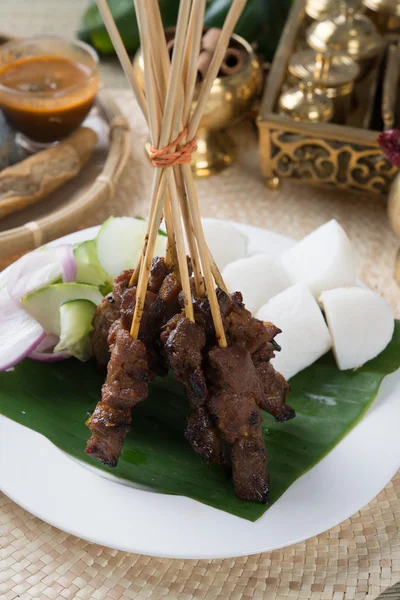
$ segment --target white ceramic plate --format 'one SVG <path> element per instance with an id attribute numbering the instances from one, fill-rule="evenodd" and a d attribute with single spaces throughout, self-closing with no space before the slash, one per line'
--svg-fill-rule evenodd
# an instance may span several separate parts
<path id="1" fill-rule="evenodd" d="M 320 463 L 294 483 L 278 501 L 254 524 L 184 497 L 165 495 L 134 487 L 114 478 L 105 478 L 103 472 L 87 468 L 58 449 L 42 436 L 0 415 L 0 489 L 22 507 L 52 525 L 87 540 L 118 549 L 154 556 L 189 559 L 220 558 L 252 554 L 287 546 L 318 534 L 336 525 L 366 505 L 390 480 L 400 466 L 400 437 L 397 432 L 400 419 L 400 371 L 385 378 L 377 399 L 364 419 Z M 262 251 L 277 255 L 293 244 L 292 240 L 262 229 L 237 225 L 251 236 L 250 253 Z M 93 228 L 67 236 L 62 240 L 74 243 L 94 237 L 97 229 Z"/>

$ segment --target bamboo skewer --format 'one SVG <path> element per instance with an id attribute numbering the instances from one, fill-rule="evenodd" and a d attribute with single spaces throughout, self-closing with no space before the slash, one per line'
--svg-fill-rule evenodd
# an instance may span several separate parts
<path id="1" fill-rule="evenodd" d="M 166 201 L 164 205 L 164 216 L 166 227 L 168 242 L 167 241 L 166 258 L 166 266 L 171 270 L 174 265 L 177 279 L 180 283 L 180 277 L 178 261 L 177 257 L 173 226 L 172 216 L 170 202 L 171 204 L 170 193 L 167 189 L 167 196 Z"/>
<path id="2" fill-rule="evenodd" d="M 183 70 L 183 78 L 186 84 L 186 90 L 183 107 L 181 125 L 180 129 L 183 130 L 183 125 L 188 123 L 192 106 L 197 74 L 197 70 L 198 56 L 200 52 L 204 18 L 205 6 L 205 0 L 193 0 L 192 9 L 189 22 L 185 47 Z M 193 221 L 190 206 L 184 185 L 181 169 L 175 168 L 177 185 L 181 192 L 180 196 L 181 200 L 181 207 L 192 263 L 195 281 L 196 293 L 199 297 L 203 297 L 205 293 L 204 280 L 201 271 L 201 262 L 197 242 L 194 233 Z M 182 142 L 186 142 L 187 137 Z"/>
<path id="3" fill-rule="evenodd" d="M 131 62 L 113 18 L 112 14 L 109 8 L 106 0 L 97 0 L 97 5 L 102 18 L 113 44 L 121 65 L 135 95 L 141 110 L 147 122 L 148 122 L 148 112 L 145 98 L 143 93 L 137 80 L 134 76 Z"/>
<path id="4" fill-rule="evenodd" d="M 219 288 L 223 291 L 229 296 L 229 292 L 224 281 L 221 273 L 213 257 L 211 252 L 208 247 L 208 253 L 210 264 L 211 270 L 217 286 Z"/>
<path id="5" fill-rule="evenodd" d="M 154 62 L 151 55 L 149 14 L 141 0 L 135 0 L 136 13 L 141 34 L 143 58 L 145 67 L 145 82 L 146 96 L 148 100 L 150 128 L 153 145 L 157 147 L 162 147 L 169 143 L 171 134 L 172 124 L 176 107 L 179 75 L 182 67 L 185 33 L 188 22 L 190 5 L 187 1 L 180 4 L 178 17 L 175 49 L 169 74 L 164 113 L 160 131 L 156 93 Z M 141 320 L 156 238 L 163 208 L 163 204 L 167 181 L 169 180 L 171 196 L 171 209 L 176 239 L 179 269 L 185 298 L 185 312 L 187 317 L 194 321 L 188 269 L 185 252 L 183 261 L 180 244 L 184 245 L 180 225 L 174 218 L 175 191 L 173 187 L 173 181 L 169 174 L 160 178 L 159 173 L 164 174 L 167 170 L 156 169 L 153 187 L 152 204 L 155 208 L 151 215 L 147 244 L 145 240 L 136 296 L 136 304 L 131 329 L 132 338 L 137 339 Z"/>
<path id="6" fill-rule="evenodd" d="M 183 130 L 183 123 L 188 122 L 196 79 L 197 67 L 197 55 L 200 51 L 201 37 L 202 32 L 205 6 L 205 0 L 194 0 L 190 16 L 184 50 L 184 56 L 182 68 L 183 74 L 183 79 L 187 80 L 189 76 L 187 69 L 188 64 L 194 64 L 192 75 L 187 88 L 188 92 L 184 94 L 185 99 L 182 112 L 183 120 L 177 117 L 172 138 L 176 138 L 179 132 Z M 193 228 L 191 221 L 190 209 L 187 205 L 187 199 L 182 181 L 182 177 L 179 173 L 179 167 L 174 168 L 176 176 L 176 185 L 180 202 L 192 263 L 196 287 L 196 293 L 200 296 L 204 296 L 204 287 L 203 278 L 200 268 L 201 263 L 196 241 L 193 234 Z M 158 64 L 161 74 L 157 83 L 159 89 L 168 77 L 170 70 L 170 61 L 166 43 L 162 43 L 165 37 L 157 0 L 150 0 L 152 13 L 154 17 L 150 23 L 153 39 L 160 40 L 159 49 L 154 65 Z M 195 38 L 195 42 L 192 46 L 189 41 Z M 183 93 L 183 85 L 181 81 L 181 88 Z"/>
<path id="7" fill-rule="evenodd" d="M 200 268 L 200 260 L 196 241 L 194 236 L 190 218 L 190 211 L 186 204 L 187 200 L 179 168 L 175 166 L 174 170 L 175 174 L 176 186 L 181 207 L 186 236 L 188 242 L 194 275 L 196 288 L 196 293 L 200 296 L 204 296 L 204 288 L 203 277 Z M 187 65 L 191 59 L 190 52 L 196 57 L 197 46 L 200 52 L 201 33 L 203 26 L 205 0 L 194 0 L 188 26 L 187 35 L 185 42 L 183 63 L 182 67 L 183 79 L 186 80 L 187 72 Z M 157 82 L 159 89 L 168 78 L 170 70 L 170 61 L 166 41 L 163 43 L 165 36 L 157 0 L 150 0 L 152 4 L 152 9 L 154 17 L 151 22 L 153 39 L 160 40 L 159 51 L 157 54 L 158 60 L 153 62 L 158 64 L 161 71 L 161 76 Z M 183 130 L 183 123 L 187 122 L 190 113 L 191 101 L 193 94 L 195 82 L 195 75 L 193 78 L 193 85 L 189 88 L 188 95 L 183 93 L 183 82 L 181 81 L 181 90 L 185 98 L 182 111 L 178 111 L 181 115 L 185 114 L 186 106 L 188 106 L 189 111 L 186 117 L 182 120 L 177 117 L 175 127 L 172 136 L 175 140 L 179 132 Z M 198 31 L 197 34 L 198 44 L 191 47 L 188 40 L 192 38 L 192 31 L 195 25 Z M 203 14 L 199 9 L 203 4 Z"/>
<path id="8" fill-rule="evenodd" d="M 134 0 L 141 39 L 144 64 L 146 97 L 141 91 L 132 71 L 129 59 L 105 0 L 96 0 L 122 65 L 143 113 L 149 125 L 154 148 L 164 148 L 177 138 L 179 132 L 186 131 L 183 126 L 187 125 L 187 135 L 181 144 L 194 139 L 210 91 L 237 21 L 247 0 L 233 0 L 207 73 L 199 92 L 198 101 L 190 119 L 197 74 L 197 65 L 203 28 L 205 0 L 184 0 L 180 3 L 172 61 L 170 61 L 157 0 Z M 140 259 L 129 283 L 137 283 L 136 303 L 131 333 L 135 339 L 138 335 L 155 243 L 163 211 L 168 235 L 166 258 L 169 265 L 172 261 L 180 278 L 185 300 L 185 314 L 189 319 L 194 320 L 192 301 L 182 224 L 182 217 L 193 265 L 197 294 L 202 295 L 205 287 L 208 295 L 218 343 L 222 348 L 227 345 L 214 282 L 227 293 L 223 279 L 206 244 L 202 228 L 199 207 L 190 165 L 186 163 L 172 168 L 168 167 L 156 168 L 152 189 L 148 227 Z"/>
<path id="9" fill-rule="evenodd" d="M 209 259 L 210 253 L 205 241 L 194 183 L 190 165 L 181 165 L 184 180 L 194 227 L 197 243 L 200 253 L 203 271 L 218 343 L 222 347 L 226 347 L 227 343 L 218 302 L 215 291 L 212 271 Z M 195 134 L 204 110 L 206 101 L 217 73 L 237 21 L 245 4 L 246 0 L 234 0 L 224 25 L 206 77 L 200 91 L 198 102 L 188 129 L 188 136 L 189 140 Z M 216 277 L 225 292 L 226 288 L 213 260 L 212 260 Z M 190 65 L 192 70 L 187 73 L 190 84 L 194 69 L 196 69 L 194 78 L 197 74 L 197 62 Z M 187 115 L 190 111 L 190 106 L 186 106 Z"/>
<path id="10" fill-rule="evenodd" d="M 155 178 L 153 184 L 152 196 L 154 199 L 154 211 L 152 212 L 149 227 L 149 232 L 146 236 L 142 251 L 142 258 L 140 264 L 140 269 L 136 293 L 136 300 L 135 309 L 130 332 L 133 339 L 137 339 L 139 331 L 140 323 L 143 312 L 145 299 L 152 260 L 153 258 L 155 244 L 158 233 L 158 228 L 162 216 L 164 196 L 166 192 L 166 181 L 167 179 L 165 170 L 163 170 L 160 176 L 160 185 L 157 185 L 157 179 Z"/>
<path id="11" fill-rule="evenodd" d="M 200 252 L 202 265 L 205 277 L 207 290 L 218 342 L 221 347 L 225 347 L 227 345 L 218 303 L 214 287 L 214 283 L 209 260 L 209 251 L 206 245 L 201 225 L 200 215 L 191 170 L 188 165 L 181 165 L 182 170 L 189 199 L 189 210 L 193 220 L 196 239 Z M 197 117 L 199 122 L 205 106 L 205 102 L 219 68 L 215 55 L 221 54 L 221 61 L 225 50 L 223 45 L 228 43 L 234 27 L 244 5 L 244 0 L 235 0 L 228 15 L 227 23 L 225 25 L 210 67 L 216 69 L 215 76 L 206 78 L 202 87 L 197 108 Z M 180 46 L 175 39 L 174 52 L 174 56 Z M 208 92 L 204 94 L 204 89 L 208 86 L 209 88 Z M 222 279 L 217 270 L 216 274 L 218 279 Z M 185 305 L 187 306 L 187 297 L 185 293 Z M 192 106 L 186 102 L 186 108 Z M 189 130 L 188 138 L 192 137 Z M 186 77 L 190 77 L 189 71 Z M 192 124 L 189 127 L 191 130 Z"/>
<path id="12" fill-rule="evenodd" d="M 159 41 L 157 48 L 160 52 L 153 52 L 152 56 L 154 68 L 157 75 L 155 82 L 158 92 L 158 109 L 161 116 L 166 96 L 170 71 L 170 62 L 159 6 L 158 0 L 148 0 L 151 4 L 151 9 L 153 18 L 149 20 L 149 24 L 152 38 Z M 180 281 L 180 276 L 178 260 L 176 248 L 170 202 L 171 202 L 170 191 L 168 191 L 164 208 L 164 215 L 168 239 L 168 243 L 166 261 L 167 266 L 171 268 L 173 264 L 178 281 Z M 176 137 L 175 133 L 172 137 Z"/>
<path id="13" fill-rule="evenodd" d="M 108 32 L 112 40 L 120 61 L 125 73 L 147 122 L 148 122 L 148 112 L 145 97 L 136 79 L 133 74 L 131 63 L 108 6 L 106 0 L 97 0 L 97 3 Z M 176 253 L 174 247 L 172 222 L 167 216 L 166 221 L 170 220 L 170 226 L 166 228 L 171 232 L 169 235 L 169 248 L 167 254 L 172 254 L 172 260 L 176 266 L 176 270 L 179 271 L 177 263 Z M 135 285 L 138 283 L 140 267 L 144 253 L 142 252 L 130 281 L 130 285 Z M 145 246 L 147 246 L 149 231 L 145 239 Z M 154 211 L 154 201 L 153 201 L 150 213 Z M 169 255 L 166 262 L 170 262 Z M 159 187 L 156 182 L 155 188 Z M 172 214 L 168 210 L 168 215 Z M 168 61 L 168 69 L 169 67 L 169 59 Z"/>
<path id="14" fill-rule="evenodd" d="M 182 165 L 183 175 L 189 200 L 192 210 L 193 221 L 196 238 L 198 244 L 207 291 L 213 320 L 217 339 L 219 346 L 223 348 L 227 346 L 226 338 L 219 306 L 214 286 L 214 282 L 209 261 L 209 251 L 205 241 L 204 234 L 201 223 L 200 213 L 198 207 L 197 198 L 194 187 L 194 181 L 190 165 Z"/>
<path id="15" fill-rule="evenodd" d="M 192 300 L 192 295 L 189 276 L 185 245 L 184 240 L 182 226 L 180 211 L 180 206 L 173 170 L 168 168 L 168 172 L 171 194 L 171 206 L 173 219 L 174 231 L 176 238 L 176 245 L 178 257 L 178 261 L 181 277 L 181 283 L 183 292 L 185 316 L 192 321 L 194 321 L 194 314 Z"/>
<path id="16" fill-rule="evenodd" d="M 154 52 L 153 54 L 155 61 L 155 66 L 157 74 L 159 75 L 157 83 L 162 91 L 161 95 L 165 100 L 167 89 L 168 81 L 170 73 L 171 64 L 166 42 L 164 29 L 161 17 L 158 0 L 150 0 L 151 7 L 153 18 L 150 22 L 152 33 L 152 39 L 157 40 L 157 46 L 158 52 Z M 162 104 L 162 110 L 164 107 Z"/>
<path id="17" fill-rule="evenodd" d="M 197 76 L 198 57 L 200 53 L 204 22 L 205 4 L 205 0 L 194 0 L 188 28 L 187 42 L 185 50 L 185 57 L 183 73 L 186 86 L 185 102 L 183 112 L 183 122 L 188 125 L 194 95 Z"/>
<path id="18" fill-rule="evenodd" d="M 149 121 L 148 109 L 147 107 L 146 100 L 138 82 L 133 73 L 131 62 L 128 55 L 118 30 L 116 26 L 106 0 L 97 0 L 97 5 L 102 17 L 115 49 L 122 67 L 137 100 L 140 108 L 148 124 Z M 137 265 L 129 283 L 133 286 L 137 284 L 142 256 L 141 254 Z M 148 237 L 146 235 L 145 244 Z"/>
<path id="19" fill-rule="evenodd" d="M 194 233 L 194 229 L 190 209 L 181 171 L 179 167 L 175 167 L 174 171 L 182 215 L 187 240 L 192 263 L 194 277 L 195 283 L 196 295 L 203 298 L 205 295 L 204 279 L 201 270 L 201 263 L 196 239 Z"/>

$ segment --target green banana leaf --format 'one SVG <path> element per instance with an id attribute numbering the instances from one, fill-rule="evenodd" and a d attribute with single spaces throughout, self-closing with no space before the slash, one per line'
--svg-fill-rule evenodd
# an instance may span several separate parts
<path id="1" fill-rule="evenodd" d="M 278 44 L 280 35 L 284 26 L 292 0 L 249 0 L 237 24 L 235 31 L 249 42 L 256 44 L 257 49 L 267 60 L 271 60 Z M 113 54 L 114 49 L 94 0 L 92 0 L 82 19 L 77 36 L 82 40 L 92 44 L 98 51 L 104 54 Z M 134 8 L 133 0 L 109 0 L 109 6 L 128 52 L 135 52 L 139 46 L 139 33 Z M 211 0 L 207 5 L 205 17 L 205 24 L 209 27 L 221 27 L 231 4 L 231 0 Z M 165 28 L 175 26 L 178 12 L 179 0 L 159 0 L 163 23 Z"/>
<path id="2" fill-rule="evenodd" d="M 26 360 L 11 371 L 0 374 L 0 413 L 21 424 L 42 434 L 70 455 L 117 476 L 166 493 L 183 495 L 254 522 L 267 510 L 268 506 L 239 500 L 235 497 L 232 482 L 219 467 L 206 465 L 190 448 L 183 435 L 188 409 L 187 402 L 179 386 L 172 380 L 161 380 L 152 386 L 149 398 L 135 408 L 132 430 L 127 439 L 117 469 L 110 469 L 84 455 L 84 448 L 90 432 L 84 424 L 99 399 L 103 378 L 92 363 L 83 364 L 71 359 L 61 363 L 45 364 Z M 264 414 L 263 429 L 269 456 L 270 490 L 270 507 L 295 480 L 321 460 L 352 428 L 363 416 L 375 398 L 384 376 L 400 368 L 400 322 L 397 322 L 392 341 L 381 355 L 357 371 L 339 371 L 330 353 L 291 380 L 290 404 L 296 409 L 297 417 L 291 421 L 280 424 L 275 422 L 270 415 Z"/>

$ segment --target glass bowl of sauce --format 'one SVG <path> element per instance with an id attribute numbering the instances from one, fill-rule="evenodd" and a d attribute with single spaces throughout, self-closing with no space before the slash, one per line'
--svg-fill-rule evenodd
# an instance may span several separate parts
<path id="1" fill-rule="evenodd" d="M 39 36 L 10 42 L 0 47 L 0 106 L 9 124 L 21 134 L 28 146 L 30 141 L 42 144 L 54 143 L 73 132 L 83 121 L 92 107 L 99 85 L 98 57 L 95 51 L 85 43 L 56 36 Z"/>

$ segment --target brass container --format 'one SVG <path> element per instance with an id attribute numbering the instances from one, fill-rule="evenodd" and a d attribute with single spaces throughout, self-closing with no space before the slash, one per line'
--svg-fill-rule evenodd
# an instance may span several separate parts
<path id="1" fill-rule="evenodd" d="M 312 50 L 301 50 L 293 55 L 289 62 L 288 68 L 290 73 L 297 78 L 303 81 L 312 81 L 319 88 L 325 91 L 328 98 L 333 99 L 334 109 L 334 114 L 333 118 L 336 123 L 344 123 L 351 106 L 352 94 L 355 82 L 359 75 L 360 69 L 357 63 L 348 55 L 341 53 L 328 53 L 330 54 L 317 53 Z"/>
<path id="2" fill-rule="evenodd" d="M 368 15 L 374 22 L 381 33 L 390 32 L 400 32 L 400 4 L 398 0 L 364 0 L 363 4 L 368 9 Z"/>
<path id="3" fill-rule="evenodd" d="M 358 127 L 353 127 L 332 123 L 314 123 L 297 121 L 279 114 L 279 99 L 288 71 L 288 64 L 297 47 L 305 16 L 305 0 L 295 0 L 270 71 L 257 122 L 259 130 L 261 168 L 270 189 L 276 189 L 283 178 L 290 178 L 324 187 L 348 190 L 379 195 L 386 195 L 394 178 L 398 171 L 384 156 L 376 140 L 378 132 Z M 366 93 L 366 104 L 372 102 Z"/>
<path id="4" fill-rule="evenodd" d="M 388 214 L 391 225 L 393 230 L 398 237 L 400 237 L 400 173 L 398 173 L 395 178 L 391 186 L 388 199 Z M 396 256 L 395 263 L 395 277 L 398 284 L 400 285 L 400 249 L 399 249 Z"/>
<path id="5" fill-rule="evenodd" d="M 340 6 L 340 0 L 307 0 L 305 9 L 306 13 L 311 19 L 316 20 L 320 20 L 324 18 L 330 14 L 339 10 Z"/>
<path id="6" fill-rule="evenodd" d="M 340 11 L 341 5 L 344 1 L 353 8 L 358 10 L 362 4 L 362 0 L 307 0 L 305 7 L 305 11 L 310 19 L 319 21 L 327 17 Z M 380 0 L 375 0 L 378 2 Z"/>
<path id="7" fill-rule="evenodd" d="M 323 90 L 316 88 L 312 81 L 304 82 L 300 81 L 297 87 L 289 88 L 282 93 L 279 102 L 279 106 L 282 114 L 286 115 L 297 121 L 316 123 L 328 122 L 332 119 L 334 111 L 332 99 L 328 98 Z"/>
<path id="8" fill-rule="evenodd" d="M 388 199 L 388 214 L 391 225 L 393 230 L 398 237 L 400 237 L 400 173 L 398 173 L 395 178 L 390 188 Z"/>
<path id="9" fill-rule="evenodd" d="M 196 177 L 203 177 L 212 175 L 226 168 L 235 160 L 237 153 L 236 145 L 226 131 L 227 127 L 247 116 L 251 111 L 256 97 L 261 92 L 262 76 L 260 64 L 252 48 L 243 38 L 235 34 L 231 38 L 231 45 L 242 51 L 246 54 L 246 61 L 241 70 L 234 74 L 216 78 L 213 85 L 197 134 L 198 150 L 192 154 L 192 171 Z M 133 63 L 134 73 L 144 91 L 143 59 L 140 49 L 135 56 Z M 166 33 L 167 41 L 173 39 L 174 32 L 169 29 Z"/>
<path id="10" fill-rule="evenodd" d="M 383 39 L 370 19 L 361 13 L 357 12 L 353 5 L 342 2 L 340 11 L 321 20 L 312 24 L 307 30 L 306 35 L 306 40 L 309 46 L 318 52 L 341 52 L 348 55 L 360 64 L 362 73 L 369 67 L 370 60 L 378 55 L 383 43 Z"/>
<path id="11" fill-rule="evenodd" d="M 389 45 L 388 49 L 387 62 L 383 82 L 382 105 L 382 118 L 385 130 L 392 129 L 399 125 L 398 106 L 398 97 L 400 74 L 400 47 L 397 43 Z"/>

